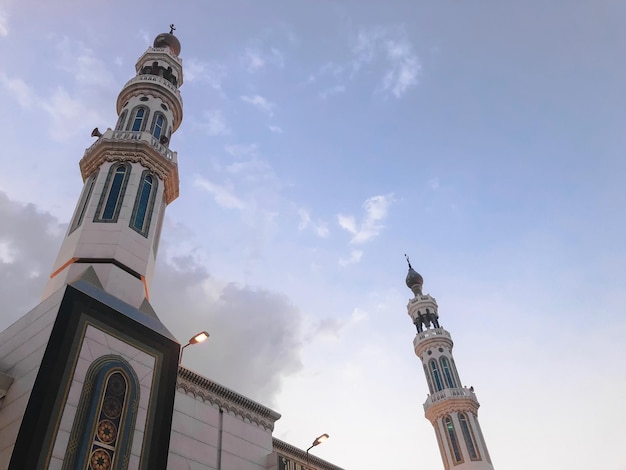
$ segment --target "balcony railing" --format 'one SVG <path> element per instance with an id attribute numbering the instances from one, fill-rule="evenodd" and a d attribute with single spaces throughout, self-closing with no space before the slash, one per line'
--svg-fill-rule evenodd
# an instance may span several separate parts
<path id="1" fill-rule="evenodd" d="M 124 89 L 132 84 L 142 82 L 153 82 L 157 83 L 161 85 L 176 95 L 176 96 L 182 103 L 182 98 L 179 89 L 167 80 L 164 78 L 157 75 L 147 74 L 141 74 L 143 75 L 138 75 L 128 81 L 124 86 Z"/>
<path id="2" fill-rule="evenodd" d="M 104 142 L 114 142 L 131 141 L 146 142 L 164 157 L 173 162 L 177 162 L 177 153 L 171 150 L 159 142 L 151 133 L 143 131 L 121 131 L 109 129 L 93 144 L 85 151 L 85 155 L 98 145 Z"/>
<path id="3" fill-rule="evenodd" d="M 423 406 L 425 412 L 431 406 L 435 403 L 452 398 L 469 398 L 477 401 L 476 395 L 473 391 L 468 388 L 464 387 L 465 388 L 451 388 L 445 389 L 429 395 Z"/>

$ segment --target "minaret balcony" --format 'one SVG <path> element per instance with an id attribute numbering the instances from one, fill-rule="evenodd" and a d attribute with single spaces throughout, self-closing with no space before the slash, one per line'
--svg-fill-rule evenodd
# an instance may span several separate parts
<path id="1" fill-rule="evenodd" d="M 429 328 L 417 333 L 413 341 L 415 352 L 420 358 L 426 349 L 439 345 L 448 349 L 453 348 L 453 342 L 450 333 L 443 328 Z"/>
<path id="2" fill-rule="evenodd" d="M 173 163 L 177 163 L 177 152 L 172 151 L 163 144 L 149 132 L 145 131 L 132 131 L 114 130 L 108 129 L 101 137 L 88 148 L 85 151 L 85 157 L 90 153 L 98 146 L 108 142 L 115 143 L 126 143 L 130 141 L 133 141 L 137 143 L 146 143 L 155 150 L 162 156 Z"/>
<path id="3" fill-rule="evenodd" d="M 423 405 L 427 418 L 430 410 L 431 414 L 439 415 L 443 412 L 447 413 L 457 411 L 477 411 L 479 406 L 477 398 L 473 390 L 464 386 L 463 388 L 448 388 L 429 395 Z"/>

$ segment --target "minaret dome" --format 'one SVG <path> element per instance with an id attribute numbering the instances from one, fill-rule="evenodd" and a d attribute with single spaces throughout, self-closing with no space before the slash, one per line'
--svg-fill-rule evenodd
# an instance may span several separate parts
<path id="1" fill-rule="evenodd" d="M 408 265 L 409 270 L 406 279 L 406 285 L 411 289 L 415 296 L 422 295 L 423 277 L 419 273 L 412 268 L 409 258 L 405 255 Z"/>

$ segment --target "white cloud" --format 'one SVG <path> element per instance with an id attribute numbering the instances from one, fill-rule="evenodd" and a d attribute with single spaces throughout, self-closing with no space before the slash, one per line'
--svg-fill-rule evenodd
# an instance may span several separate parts
<path id="1" fill-rule="evenodd" d="M 283 129 L 280 127 L 275 125 L 271 125 L 267 127 L 270 131 L 276 134 L 280 134 L 284 133 Z"/>
<path id="2" fill-rule="evenodd" d="M 273 109 L 276 105 L 265 98 L 259 95 L 255 95 L 253 96 L 240 96 L 241 100 L 254 106 L 264 111 L 271 116 L 273 115 Z"/>
<path id="3" fill-rule="evenodd" d="M 37 98 L 31 87 L 22 80 L 18 78 L 11 79 L 3 73 L 0 73 L 0 84 L 13 96 L 14 96 L 20 106 L 25 109 L 31 109 L 37 100 Z"/>
<path id="4" fill-rule="evenodd" d="M 206 132 L 210 136 L 229 135 L 232 133 L 228 124 L 221 111 L 217 109 L 214 109 L 203 112 L 203 121 L 194 124 L 196 127 L 201 129 Z"/>
<path id="5" fill-rule="evenodd" d="M 411 87 L 417 85 L 421 67 L 419 60 L 404 32 L 395 28 L 384 28 L 380 27 L 364 31 L 360 31 L 355 40 L 353 50 L 354 58 L 351 64 L 353 75 L 359 72 L 364 66 L 382 62 L 381 66 L 385 69 L 382 78 L 381 87 L 383 91 L 392 93 L 396 98 L 400 98 Z"/>
<path id="6" fill-rule="evenodd" d="M 92 107 L 88 105 L 86 100 L 71 96 L 64 88 L 58 87 L 50 98 L 42 102 L 42 106 L 52 119 L 51 136 L 54 140 L 62 141 L 74 135 L 79 131 L 89 129 L 102 120 L 102 118 Z"/>
<path id="7" fill-rule="evenodd" d="M 258 154 L 258 145 L 253 143 L 254 144 L 230 144 L 224 146 L 224 150 L 232 156 L 234 157 L 257 156 Z"/>
<path id="8" fill-rule="evenodd" d="M 5 37 L 7 36 L 9 32 L 8 25 L 8 18 L 6 13 L 0 9 L 0 37 Z"/>
<path id="9" fill-rule="evenodd" d="M 241 60 L 246 71 L 250 73 L 254 73 L 264 68 L 269 64 L 280 68 L 284 68 L 284 57 L 280 50 L 276 48 L 272 48 L 268 51 L 264 51 L 257 47 L 247 47 L 245 50 Z"/>
<path id="10" fill-rule="evenodd" d="M 351 264 L 358 263 L 361 259 L 363 254 L 363 250 L 352 250 L 349 257 L 347 258 L 340 258 L 339 261 L 339 266 L 344 267 Z"/>
<path id="11" fill-rule="evenodd" d="M 320 98 L 325 99 L 333 95 L 343 93 L 347 90 L 345 85 L 336 85 L 323 91 L 319 93 Z"/>
<path id="12" fill-rule="evenodd" d="M 242 210 L 246 208 L 245 202 L 234 194 L 233 188 L 218 184 L 201 177 L 196 177 L 194 184 L 195 186 L 205 190 L 213 196 L 216 203 L 222 207 L 227 208 L 232 208 Z"/>
<path id="13" fill-rule="evenodd" d="M 297 210 L 300 218 L 298 226 L 298 230 L 302 231 L 308 228 L 311 228 L 315 234 L 322 238 L 326 238 L 329 234 L 329 230 L 327 224 L 324 222 L 319 220 L 317 221 L 313 221 L 310 214 L 308 210 L 301 208 Z"/>
<path id="14" fill-rule="evenodd" d="M 359 227 L 354 216 L 348 215 L 338 214 L 337 219 L 339 226 L 353 235 L 350 243 L 355 244 L 363 244 L 378 236 L 384 227 L 381 222 L 386 218 L 390 206 L 394 200 L 393 194 L 386 195 L 378 195 L 367 199 L 363 204 L 365 215 Z"/>
<path id="15" fill-rule="evenodd" d="M 213 62 L 208 62 L 202 61 L 193 57 L 185 59 L 184 70 L 184 78 L 186 82 L 202 82 L 207 84 L 216 90 L 222 91 L 222 84 L 227 75 L 226 67 L 220 64 Z"/>

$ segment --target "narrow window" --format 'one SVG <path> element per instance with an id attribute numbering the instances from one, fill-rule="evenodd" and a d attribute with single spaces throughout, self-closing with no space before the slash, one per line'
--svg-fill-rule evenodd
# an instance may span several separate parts
<path id="1" fill-rule="evenodd" d="M 86 183 L 74 216 L 68 235 L 70 234 L 80 226 L 84 217 L 89 200 L 91 196 L 96 179 L 97 173 L 88 178 Z"/>
<path id="2" fill-rule="evenodd" d="M 438 366 L 436 360 L 432 359 L 430 362 L 430 366 L 434 383 L 436 387 L 437 391 L 441 391 L 443 388 Z"/>
<path id="3" fill-rule="evenodd" d="M 464 413 L 458 413 L 459 420 L 463 435 L 471 460 L 480 460 L 476 449 L 475 440 L 473 434 L 469 428 L 467 419 Z"/>
<path id="4" fill-rule="evenodd" d="M 124 110 L 121 114 L 118 119 L 118 122 L 116 126 L 116 130 L 123 130 L 125 121 L 127 116 L 128 112 L 127 110 Z"/>
<path id="5" fill-rule="evenodd" d="M 151 217 L 154 204 L 156 190 L 157 188 L 157 179 L 147 171 L 144 171 L 136 198 L 130 225 L 136 231 L 147 237 Z"/>
<path id="6" fill-rule="evenodd" d="M 451 372 L 449 363 L 446 357 L 441 357 L 440 359 L 441 365 L 443 372 L 444 378 L 448 388 L 456 388 L 456 385 L 453 377 Z"/>
<path id="7" fill-rule="evenodd" d="M 450 416 L 446 416 L 445 420 L 445 424 L 455 463 L 459 463 L 462 461 L 462 457 L 458 443 L 455 430 L 454 425 Z"/>
<path id="8" fill-rule="evenodd" d="M 142 125 L 145 113 L 145 109 L 143 108 L 139 108 L 136 112 L 131 131 L 138 131 L 142 130 Z"/>
<path id="9" fill-rule="evenodd" d="M 430 374 L 428 373 L 428 369 L 425 363 L 423 366 L 425 375 L 427 380 L 428 387 L 431 394 L 434 393 L 434 392 L 431 379 L 430 378 Z"/>
<path id="10" fill-rule="evenodd" d="M 112 166 L 107 177 L 99 203 L 96 212 L 96 216 L 93 222 L 116 222 L 120 211 L 126 188 L 130 171 L 130 165 L 126 164 L 121 164 Z"/>
<path id="11" fill-rule="evenodd" d="M 153 136 L 158 139 L 161 135 L 163 127 L 165 121 L 163 115 L 159 114 L 157 114 L 155 122 L 153 132 Z"/>
<path id="12" fill-rule="evenodd" d="M 158 251 L 164 218 L 165 211 L 166 207 L 165 194 L 162 198 L 159 209 L 159 212 L 157 224 L 157 231 L 154 238 L 153 247 L 154 255 L 156 255 Z"/>

